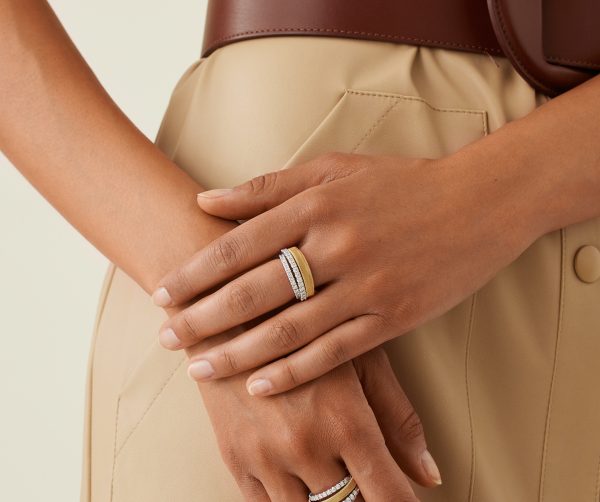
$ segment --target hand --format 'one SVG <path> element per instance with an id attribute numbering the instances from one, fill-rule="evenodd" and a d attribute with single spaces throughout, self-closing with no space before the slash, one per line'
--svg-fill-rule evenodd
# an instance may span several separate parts
<path id="1" fill-rule="evenodd" d="M 333 372 L 301 388 L 281 395 L 253 399 L 244 389 L 242 375 L 200 385 L 224 460 L 237 481 L 246 501 L 306 502 L 308 490 L 322 492 L 346 476 L 345 466 L 354 477 L 366 501 L 373 502 L 404 502 L 417 500 L 403 472 L 422 485 L 432 487 L 441 483 L 437 467 L 427 450 L 420 421 L 397 381 L 383 349 L 376 349 L 340 367 Z"/>
<path id="2" fill-rule="evenodd" d="M 161 332 L 161 343 L 172 349 L 184 347 L 288 303 L 294 296 L 280 261 L 275 257 L 281 248 L 296 245 L 305 253 L 318 289 L 314 297 L 295 303 L 235 339 L 197 355 L 189 370 L 196 379 L 221 378 L 275 361 L 252 374 L 247 381 L 252 394 L 274 394 L 296 387 L 450 309 L 489 280 L 500 269 L 515 259 L 532 240 L 525 209 L 519 206 L 522 190 L 478 175 L 477 166 L 467 165 L 453 157 L 437 160 L 333 154 L 296 167 L 259 176 L 231 190 L 210 191 L 198 197 L 199 205 L 208 213 L 231 219 L 250 219 L 213 242 L 160 282 L 161 287 L 154 296 L 158 303 L 179 304 L 224 281 L 231 281 L 167 321 Z"/>

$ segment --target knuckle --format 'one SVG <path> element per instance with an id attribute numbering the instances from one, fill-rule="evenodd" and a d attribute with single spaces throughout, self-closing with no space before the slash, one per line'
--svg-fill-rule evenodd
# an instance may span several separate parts
<path id="1" fill-rule="evenodd" d="M 264 443 L 260 442 L 253 450 L 253 455 L 255 463 L 258 464 L 257 467 L 265 467 L 270 468 L 274 463 L 274 457 L 273 453 L 272 448 Z"/>
<path id="2" fill-rule="evenodd" d="M 353 173 L 354 169 L 354 156 L 339 152 L 331 152 L 324 155 L 323 163 L 326 167 L 325 173 L 323 174 L 322 183 L 329 183 L 329 182 L 341 179 Z"/>
<path id="3" fill-rule="evenodd" d="M 225 464 L 232 473 L 238 477 L 243 477 L 244 470 L 243 465 L 244 465 L 238 453 L 236 448 L 233 444 L 229 443 L 226 444 L 221 441 L 219 443 L 219 447 L 222 459 Z"/>
<path id="4" fill-rule="evenodd" d="M 169 280 L 165 287 L 172 295 L 174 291 L 177 291 L 184 295 L 194 294 L 195 292 L 193 287 L 191 278 L 188 271 L 185 267 L 179 267 L 174 273 L 172 278 L 173 284 Z"/>
<path id="5" fill-rule="evenodd" d="M 274 172 L 259 175 L 255 177 L 248 181 L 248 185 L 249 189 L 253 194 L 258 195 L 269 191 L 275 186 L 278 174 Z"/>
<path id="6" fill-rule="evenodd" d="M 299 433 L 298 432 L 289 435 L 286 446 L 294 458 L 298 460 L 304 460 L 313 458 L 316 452 L 311 439 L 309 435 L 305 433 Z"/>
<path id="7" fill-rule="evenodd" d="M 335 238 L 330 240 L 327 250 L 328 258 L 332 262 L 347 263 L 351 261 L 361 262 L 367 251 L 368 245 L 365 241 L 364 234 L 358 229 L 353 226 L 351 222 L 346 221 L 336 226 Z M 373 292 L 380 293 L 381 290 L 373 288 Z M 366 290 L 370 282 L 366 282 L 364 288 Z"/>
<path id="8" fill-rule="evenodd" d="M 180 323 L 188 337 L 194 339 L 199 339 L 201 338 L 199 330 L 196 321 L 191 313 L 186 310 L 181 313 L 180 319 Z"/>
<path id="9" fill-rule="evenodd" d="M 247 501 L 251 501 L 262 500 L 262 494 L 264 493 L 264 489 L 261 482 L 253 475 L 246 471 L 244 471 L 236 476 L 235 477 L 239 487 L 243 494 L 251 498 L 246 498 Z"/>
<path id="10" fill-rule="evenodd" d="M 231 350 L 231 348 L 226 345 L 220 350 L 218 357 L 220 361 L 224 371 L 230 373 L 236 373 L 239 369 L 240 366 L 237 355 Z"/>
<path id="11" fill-rule="evenodd" d="M 403 437 L 407 440 L 412 441 L 424 437 L 424 431 L 422 423 L 418 415 L 415 410 L 411 408 L 406 417 L 403 421 L 400 426 L 400 431 Z"/>
<path id="12" fill-rule="evenodd" d="M 259 294 L 255 287 L 248 283 L 237 281 L 238 282 L 231 283 L 228 288 L 224 291 L 226 306 L 228 310 L 246 314 L 255 313 L 259 299 L 257 297 Z"/>
<path id="13" fill-rule="evenodd" d="M 364 377 L 374 374 L 385 374 L 382 372 L 391 370 L 387 354 L 381 346 L 379 346 L 371 350 L 352 360 L 356 371 L 361 381 L 363 381 Z"/>
<path id="14" fill-rule="evenodd" d="M 329 337 L 325 337 L 321 342 L 319 349 L 319 362 L 328 368 L 334 368 L 347 361 L 347 353 L 341 341 L 335 338 Z"/>
<path id="15" fill-rule="evenodd" d="M 397 323 L 394 323 L 390 316 L 383 312 L 371 312 L 370 314 L 366 314 L 369 316 L 368 322 L 371 330 L 374 335 L 383 340 L 385 340 L 385 336 L 391 329 L 397 333 L 398 328 Z"/>
<path id="16" fill-rule="evenodd" d="M 323 154 L 318 157 L 318 162 L 330 168 L 336 167 L 342 165 L 346 163 L 349 155 L 341 152 L 334 151 L 330 151 Z"/>
<path id="17" fill-rule="evenodd" d="M 241 260 L 243 247 L 240 244 L 238 240 L 231 238 L 226 238 L 219 241 L 211 248 L 212 250 L 209 257 L 213 269 L 218 271 L 221 270 L 228 270 L 235 267 Z"/>
<path id="18" fill-rule="evenodd" d="M 346 442 L 354 437 L 358 437 L 359 428 L 355 421 L 343 414 L 338 414 L 333 420 L 334 434 L 337 438 L 342 440 L 342 442 Z"/>
<path id="19" fill-rule="evenodd" d="M 281 317 L 273 322 L 265 339 L 268 344 L 275 349 L 284 350 L 290 350 L 298 347 L 302 340 L 300 330 L 296 323 L 290 319 L 285 317 Z"/>
<path id="20" fill-rule="evenodd" d="M 421 308 L 414 298 L 409 297 L 405 297 L 394 306 L 393 317 L 395 320 L 396 329 L 400 328 L 401 332 L 403 333 L 410 330 L 417 324 L 421 314 Z"/>
<path id="21" fill-rule="evenodd" d="M 297 224 L 310 227 L 321 225 L 325 222 L 330 220 L 334 216 L 333 211 L 333 205 L 331 200 L 323 190 L 319 187 L 314 187 L 307 190 L 301 204 L 297 205 L 293 218 L 290 224 Z"/>
<path id="22" fill-rule="evenodd" d="M 329 210 L 331 202 L 323 190 L 312 190 L 309 196 L 305 202 L 306 210 L 313 214 L 317 214 L 321 215 Z"/>
<path id="23" fill-rule="evenodd" d="M 279 360 L 279 368 L 287 382 L 291 387 L 296 387 L 302 383 L 300 378 L 294 366 L 291 362 L 289 358 L 285 357 Z"/>

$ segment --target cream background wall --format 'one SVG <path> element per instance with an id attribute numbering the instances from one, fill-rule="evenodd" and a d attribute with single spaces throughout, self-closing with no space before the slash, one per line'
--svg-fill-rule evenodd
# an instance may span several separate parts
<path id="1" fill-rule="evenodd" d="M 62 502 L 78 500 L 83 423 L 84 388 L 88 350 L 100 287 L 107 265 L 106 260 L 56 213 L 0 154 L 0 312 L 1 316 L 0 369 L 0 500 L 8 502 Z M 150 138 L 154 138 L 174 84 L 189 64 L 199 57 L 206 0 L 179 0 L 172 2 L 152 0 L 49 0 L 81 52 L 111 95 L 138 127 Z"/>

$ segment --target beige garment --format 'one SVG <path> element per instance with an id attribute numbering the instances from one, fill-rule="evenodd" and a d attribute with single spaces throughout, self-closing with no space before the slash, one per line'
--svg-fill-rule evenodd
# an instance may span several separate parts
<path id="1" fill-rule="evenodd" d="M 481 290 L 443 316 L 385 345 L 396 373 L 423 420 L 430 448 L 440 467 L 445 485 L 434 490 L 417 489 L 422 502 L 599 502 L 600 425 L 600 363 L 600 281 L 585 283 L 575 273 L 592 279 L 596 254 L 585 252 L 574 269 L 575 254 L 582 245 L 600 246 L 600 220 L 594 220 L 544 236 Z M 527 113 L 545 101 L 518 76 L 507 61 L 477 54 L 388 43 L 329 38 L 280 37 L 245 41 L 228 46 L 189 67 L 175 89 L 157 141 L 162 149 L 206 188 L 229 187 L 255 176 L 330 151 L 433 157 L 446 155 Z M 194 384 L 185 375 L 184 354 L 166 351 L 157 344 L 157 330 L 164 317 L 141 289 L 120 270 L 110 269 L 103 290 L 90 366 L 83 502 L 237 502 L 243 499 L 221 460 L 208 418 Z"/>

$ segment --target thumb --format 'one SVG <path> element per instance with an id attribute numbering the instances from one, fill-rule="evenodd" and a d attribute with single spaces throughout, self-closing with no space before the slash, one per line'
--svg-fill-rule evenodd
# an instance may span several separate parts
<path id="1" fill-rule="evenodd" d="M 376 417 L 390 452 L 404 473 L 416 482 L 427 487 L 433 487 L 441 484 L 441 477 L 437 466 L 428 450 L 421 421 L 400 385 L 389 362 L 387 355 L 382 348 L 378 347 L 355 359 L 354 365 L 361 381 L 364 393 Z"/>
<path id="2" fill-rule="evenodd" d="M 197 198 L 199 206 L 207 213 L 227 219 L 245 220 L 267 211 L 309 188 L 326 183 L 347 175 L 353 170 L 352 162 L 343 154 L 327 154 L 306 163 L 260 175 L 232 188 L 208 190 L 199 194 Z"/>

